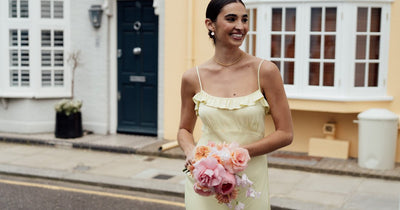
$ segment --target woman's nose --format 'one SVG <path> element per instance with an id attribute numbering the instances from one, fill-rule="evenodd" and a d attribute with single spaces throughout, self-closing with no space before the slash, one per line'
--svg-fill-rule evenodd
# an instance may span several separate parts
<path id="1" fill-rule="evenodd" d="M 235 29 L 239 29 L 240 30 L 244 29 L 244 23 L 241 21 L 237 21 L 237 23 L 235 25 Z"/>

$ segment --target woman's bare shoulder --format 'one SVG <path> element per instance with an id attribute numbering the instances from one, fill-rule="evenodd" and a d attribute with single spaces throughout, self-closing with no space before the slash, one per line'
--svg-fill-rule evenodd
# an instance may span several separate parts
<path id="1" fill-rule="evenodd" d="M 268 77 L 273 76 L 280 75 L 280 73 L 279 69 L 276 64 L 268 60 L 263 60 L 263 61 L 260 67 L 260 77 Z"/>
<path id="2" fill-rule="evenodd" d="M 194 67 L 185 71 L 182 76 L 182 84 L 181 88 L 194 93 L 199 91 L 198 90 L 200 89 L 199 82 L 197 74 L 196 67 Z"/>
<path id="3" fill-rule="evenodd" d="M 262 60 L 259 73 L 261 89 L 262 88 L 265 92 L 268 88 L 269 90 L 282 86 L 282 78 L 279 69 L 276 64 L 272 62 L 267 60 L 259 59 L 259 64 Z"/>
<path id="4" fill-rule="evenodd" d="M 260 66 L 262 70 L 260 71 L 273 71 L 277 70 L 277 69 L 276 65 L 272 62 L 265 59 L 260 58 L 246 53 L 246 62 L 243 64 L 250 68 L 256 70 L 258 70 L 260 64 L 262 65 Z"/>
<path id="5" fill-rule="evenodd" d="M 189 80 L 189 81 L 194 79 L 196 76 L 197 78 L 196 67 L 192 67 L 194 68 L 191 68 L 185 71 L 182 76 L 182 80 Z"/>

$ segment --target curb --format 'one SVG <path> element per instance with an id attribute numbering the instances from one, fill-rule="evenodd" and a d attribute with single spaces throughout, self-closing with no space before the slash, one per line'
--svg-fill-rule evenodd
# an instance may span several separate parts
<path id="1" fill-rule="evenodd" d="M 371 178 L 387 180 L 396 181 L 400 181 L 400 177 L 396 176 L 387 175 L 381 174 L 371 174 L 359 172 L 346 171 L 331 169 L 316 168 L 303 166 L 290 165 L 275 163 L 268 162 L 268 166 L 273 168 L 284 169 L 288 169 L 302 171 L 306 172 L 319 173 L 326 174 L 339 175 L 357 177 Z"/>
<path id="2" fill-rule="evenodd" d="M 106 177 L 94 176 L 86 173 L 83 177 L 89 177 L 91 180 L 84 179 L 78 174 L 71 174 L 67 172 L 63 172 L 55 170 L 43 169 L 34 169 L 26 167 L 20 167 L 0 164 L 0 174 L 5 175 L 23 177 L 49 180 L 80 184 L 109 188 L 115 189 L 136 191 L 156 194 L 161 195 L 165 195 L 179 197 L 184 198 L 184 192 L 177 190 L 174 191 L 162 189 L 157 184 L 157 188 L 152 188 L 148 186 L 151 185 L 151 181 L 147 181 L 141 180 L 138 182 L 134 183 L 134 180 L 127 179 L 123 180 L 119 179 L 121 183 L 112 183 L 104 181 L 108 178 L 110 180 L 115 180 L 114 178 Z M 271 210 L 293 210 L 293 209 L 271 204 Z M 172 185 L 163 188 L 171 189 Z M 41 174 L 36 172 L 40 170 Z"/>
<path id="3" fill-rule="evenodd" d="M 182 159 L 184 160 L 185 158 L 184 154 L 176 154 L 165 152 L 161 152 L 159 151 L 155 152 L 148 149 L 139 149 L 121 146 L 114 146 L 94 144 L 78 142 L 71 142 L 60 140 L 48 140 L 34 139 L 22 138 L 8 137 L 0 136 L 0 142 L 13 143 L 26 144 L 46 146 L 55 147 L 68 147 L 78 149 L 86 149 L 90 150 L 108 152 L 128 154 L 135 154 L 151 156 L 157 156 L 169 158 Z"/>
<path id="4" fill-rule="evenodd" d="M 94 144 L 87 143 L 81 142 L 70 142 L 62 140 L 46 140 L 36 139 L 20 138 L 8 137 L 0 136 L 0 141 L 11 143 L 29 144 L 46 146 L 55 147 L 65 147 L 79 149 L 87 149 L 97 151 L 130 154 L 135 154 L 149 156 L 155 156 L 167 158 L 181 159 L 184 160 L 186 156 L 181 152 L 170 152 L 168 151 L 164 152 L 154 151 L 154 146 L 154 145 L 147 146 L 143 148 L 139 149 L 123 146 L 114 146 Z M 344 175 L 356 177 L 374 178 L 387 180 L 400 181 L 400 176 L 393 175 L 381 173 L 381 171 L 367 170 L 349 170 L 334 168 L 328 168 L 291 163 L 283 162 L 285 161 L 274 160 L 274 158 L 268 158 L 268 166 L 273 168 L 288 169 L 310 172 L 317 173 L 321 173 L 339 175 Z M 159 144 L 160 142 L 154 143 Z"/>
<path id="5" fill-rule="evenodd" d="M 94 176 L 91 174 L 82 174 L 72 173 L 54 170 L 44 169 L 38 169 L 34 168 L 13 166 L 2 164 L 0 164 L 0 174 L 12 176 L 24 177 L 31 178 L 46 179 L 56 181 L 60 181 L 72 183 L 83 184 L 102 187 L 106 187 L 115 189 L 130 190 L 142 192 L 151 193 L 162 195 L 168 195 L 178 197 L 184 197 L 184 192 L 177 190 L 166 190 L 175 187 L 171 184 L 163 190 L 158 184 L 157 188 L 148 186 L 153 182 L 145 180 L 136 181 L 132 179 L 127 179 L 115 178 L 104 176 Z M 115 183 L 117 179 L 119 183 Z"/>

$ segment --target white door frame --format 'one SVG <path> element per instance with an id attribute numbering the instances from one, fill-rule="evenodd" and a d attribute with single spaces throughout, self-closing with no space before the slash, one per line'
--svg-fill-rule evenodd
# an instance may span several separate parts
<path id="1" fill-rule="evenodd" d="M 117 0 L 105 0 L 103 6 L 107 18 L 104 25 L 108 22 L 109 32 L 108 30 L 109 60 L 109 84 L 108 125 L 109 123 L 108 129 L 110 134 L 115 134 L 117 130 L 117 126 L 118 108 L 117 103 L 118 99 L 117 90 L 118 83 L 117 78 L 117 41 Z M 165 42 L 164 44 L 165 30 L 165 1 L 161 0 L 154 0 L 153 5 L 155 13 L 159 18 L 158 25 L 158 95 L 157 138 L 162 140 L 164 137 L 164 50 Z"/>

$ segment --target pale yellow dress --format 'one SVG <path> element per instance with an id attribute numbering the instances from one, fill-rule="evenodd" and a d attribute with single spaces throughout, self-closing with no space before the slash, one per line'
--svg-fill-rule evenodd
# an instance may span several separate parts
<path id="1" fill-rule="evenodd" d="M 262 61 L 261 61 L 258 68 L 258 90 L 248 95 L 242 97 L 226 98 L 213 96 L 205 92 L 202 87 L 198 67 L 196 68 L 201 90 L 193 98 L 196 114 L 200 117 L 203 124 L 202 131 L 202 135 L 197 145 L 206 145 L 209 141 L 218 142 L 237 142 L 241 145 L 245 145 L 263 138 L 265 133 L 265 117 L 269 110 L 269 106 L 261 91 L 260 86 L 259 72 Z M 237 200 L 245 204 L 245 210 L 261 210 L 270 209 L 268 185 L 268 181 L 267 158 L 265 154 L 261 156 L 253 157 L 250 161 L 247 168 L 244 172 L 254 184 L 256 191 L 261 192 L 261 196 L 256 199 L 245 197 L 245 190 L 241 190 Z M 191 210 L 209 210 L 230 209 L 224 204 L 219 204 L 213 195 L 206 197 L 197 194 L 193 189 L 194 179 L 188 175 L 186 180 L 185 191 L 185 201 L 186 209 Z"/>

